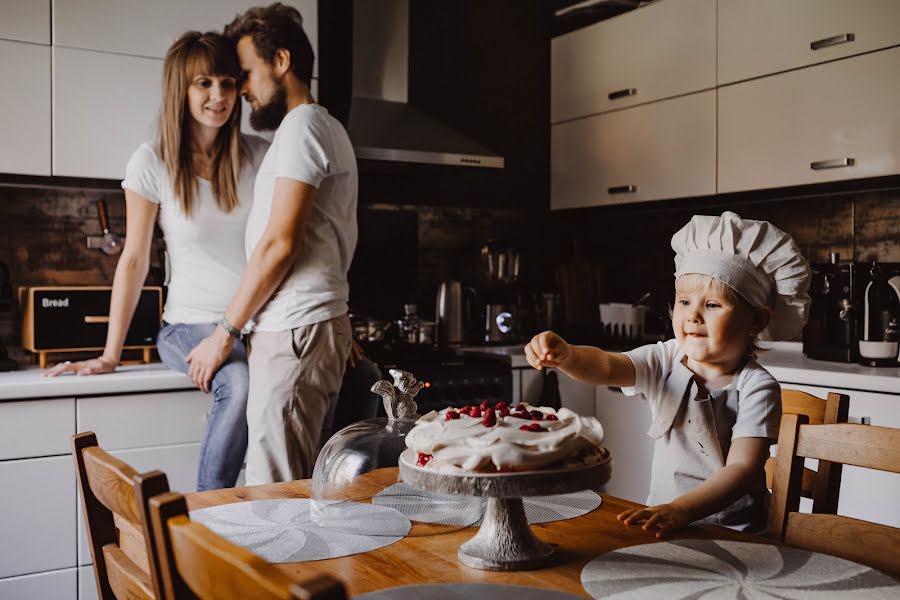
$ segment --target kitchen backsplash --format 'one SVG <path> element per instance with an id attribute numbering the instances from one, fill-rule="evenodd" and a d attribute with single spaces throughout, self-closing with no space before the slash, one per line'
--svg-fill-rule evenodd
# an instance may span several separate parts
<path id="1" fill-rule="evenodd" d="M 583 306 L 572 325 L 591 332 L 598 323 L 597 303 L 603 301 L 631 301 L 650 290 L 657 315 L 662 315 L 672 293 L 672 255 L 669 238 L 695 214 L 718 214 L 728 208 L 747 218 L 769 220 L 792 235 L 809 261 L 827 261 L 830 252 L 839 252 L 844 259 L 900 261 L 900 188 L 885 190 L 786 198 L 774 197 L 727 205 L 717 198 L 701 199 L 693 203 L 655 203 L 608 209 L 592 209 L 537 215 L 510 210 L 415 206 L 370 205 L 360 208 L 361 240 L 368 236 L 367 227 L 382 227 L 383 217 L 406 215 L 407 236 L 375 236 L 365 248 L 365 266 L 374 272 L 351 290 L 352 297 L 363 298 L 383 293 L 379 282 L 405 279 L 405 285 L 416 292 L 398 298 L 395 317 L 400 317 L 403 301 L 419 301 L 421 314 L 431 317 L 436 288 L 443 279 L 455 278 L 477 288 L 484 281 L 480 250 L 486 239 L 497 238 L 518 248 L 522 256 L 522 288 L 540 292 L 557 289 L 563 278 L 581 275 L 580 297 L 567 299 Z M 108 202 L 112 232 L 124 235 L 124 196 L 119 190 L 0 186 L 0 260 L 10 266 L 12 287 L 41 284 L 78 285 L 111 285 L 117 258 L 86 247 L 86 236 L 100 233 L 95 202 L 101 197 Z M 15 336 L 14 314 L 0 315 L 0 337 L 11 343 Z M 416 260 L 395 264 L 401 246 L 418 248 Z M 152 252 L 150 283 L 160 283 L 162 275 L 157 252 Z"/>

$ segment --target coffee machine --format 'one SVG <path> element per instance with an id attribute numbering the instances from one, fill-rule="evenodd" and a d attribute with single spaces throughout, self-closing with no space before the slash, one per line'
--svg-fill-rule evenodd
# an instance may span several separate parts
<path id="1" fill-rule="evenodd" d="M 892 279 L 900 274 L 900 263 L 865 263 L 840 260 L 839 254 L 832 252 L 829 263 L 811 263 L 812 277 L 810 288 L 811 303 L 809 319 L 803 333 L 803 353 L 811 359 L 850 363 L 855 362 L 872 366 L 897 366 L 897 351 L 893 351 L 893 359 L 886 356 L 888 342 L 896 335 L 896 322 L 900 320 L 900 292 L 897 293 L 897 302 L 892 301 L 892 280 L 900 290 L 900 278 Z"/>
<path id="2" fill-rule="evenodd" d="M 490 344 L 503 344 L 518 343 L 521 339 L 522 331 L 516 285 L 519 279 L 520 261 L 520 253 L 513 248 L 495 240 L 491 240 L 481 250 L 482 259 L 487 281 L 483 294 L 484 300 L 483 314 L 484 320 L 483 341 Z"/>

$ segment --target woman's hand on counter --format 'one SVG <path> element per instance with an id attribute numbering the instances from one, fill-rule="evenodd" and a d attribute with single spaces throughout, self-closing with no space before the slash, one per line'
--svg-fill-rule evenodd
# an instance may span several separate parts
<path id="1" fill-rule="evenodd" d="M 101 354 L 98 358 L 77 362 L 65 361 L 57 364 L 44 373 L 44 377 L 54 377 L 64 373 L 70 372 L 79 375 L 93 375 L 109 373 L 113 372 L 118 364 L 118 361 Z"/>

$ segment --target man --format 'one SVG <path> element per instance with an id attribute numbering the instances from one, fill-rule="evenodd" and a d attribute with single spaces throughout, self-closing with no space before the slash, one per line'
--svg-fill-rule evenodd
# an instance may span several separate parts
<path id="1" fill-rule="evenodd" d="M 203 389 L 225 358 L 233 335 L 238 335 L 252 317 L 256 323 L 249 339 L 250 391 L 247 412 L 249 439 L 246 474 L 247 485 L 309 478 L 319 446 L 322 424 L 338 392 L 352 340 L 348 312 L 349 289 L 347 275 L 357 240 L 356 210 L 358 181 L 355 156 L 345 129 L 309 93 L 314 56 L 297 10 L 279 3 L 247 10 L 224 29 L 227 36 L 235 41 L 244 79 L 240 93 L 252 106 L 251 123 L 256 129 L 277 129 L 258 172 L 246 233 L 247 266 L 240 285 L 216 330 L 189 355 L 191 378 Z"/>

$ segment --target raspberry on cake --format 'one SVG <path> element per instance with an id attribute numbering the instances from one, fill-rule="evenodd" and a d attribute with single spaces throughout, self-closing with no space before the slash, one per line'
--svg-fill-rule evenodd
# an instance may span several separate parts
<path id="1" fill-rule="evenodd" d="M 606 451 L 602 448 L 603 430 L 596 418 L 581 416 L 566 408 L 557 411 L 547 407 L 534 407 L 521 403 L 511 408 L 505 403 L 490 404 L 482 401 L 481 405 L 432 411 L 419 419 L 406 438 L 406 445 L 419 457 L 418 466 L 449 473 L 469 472 L 480 473 L 525 471 L 591 463 L 600 460 Z"/>

